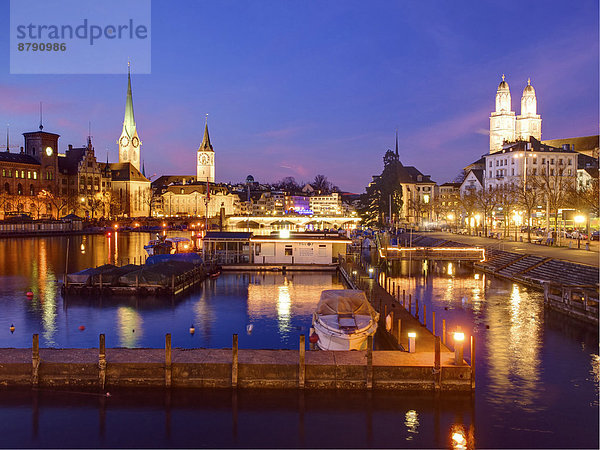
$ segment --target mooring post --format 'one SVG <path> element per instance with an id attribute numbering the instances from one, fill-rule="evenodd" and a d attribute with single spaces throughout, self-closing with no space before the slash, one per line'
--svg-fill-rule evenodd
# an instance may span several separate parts
<path id="1" fill-rule="evenodd" d="M 366 385 L 367 389 L 372 389 L 373 379 L 373 368 L 372 361 L 373 357 L 372 353 L 373 341 L 373 336 L 368 336 L 367 341 L 367 364 Z"/>
<path id="2" fill-rule="evenodd" d="M 400 340 L 401 336 L 401 328 L 402 330 L 401 323 L 401 319 L 397 319 L 396 335 L 398 347 L 399 349 L 401 346 Z"/>
<path id="3" fill-rule="evenodd" d="M 165 387 L 170 388 L 172 383 L 172 349 L 171 334 L 167 333 L 165 336 Z"/>
<path id="4" fill-rule="evenodd" d="M 409 314 L 413 315 L 412 314 L 412 303 L 411 296 L 409 293 L 408 309 Z"/>
<path id="5" fill-rule="evenodd" d="M 427 327 L 427 321 L 426 308 L 426 304 L 423 304 L 423 323 L 424 327 Z"/>
<path id="6" fill-rule="evenodd" d="M 231 382 L 233 388 L 237 388 L 238 380 L 238 334 L 233 334 L 232 351 L 232 372 L 231 377 L 232 375 Z"/>
<path id="7" fill-rule="evenodd" d="M 432 328 L 431 330 L 433 335 L 435 336 L 436 334 L 435 323 L 436 325 L 436 315 L 435 311 L 432 311 Z"/>
<path id="8" fill-rule="evenodd" d="M 436 390 L 440 389 L 441 385 L 441 341 L 439 336 L 435 336 L 435 348 L 434 371 L 434 375 L 435 379 L 434 382 Z"/>
<path id="9" fill-rule="evenodd" d="M 405 299 L 406 295 L 405 295 L 406 293 L 404 289 L 403 288 L 402 295 L 402 303 L 404 308 L 405 306 Z"/>
<path id="10" fill-rule="evenodd" d="M 394 281 L 392 284 L 392 296 L 395 297 L 396 295 L 396 284 Z"/>
<path id="11" fill-rule="evenodd" d="M 102 273 L 100 273 L 99 276 L 99 285 L 100 289 L 102 289 L 103 283 L 102 277 Z"/>
<path id="12" fill-rule="evenodd" d="M 299 375 L 298 382 L 299 388 L 303 389 L 305 386 L 305 335 L 301 333 L 300 337 L 299 350 Z"/>
<path id="13" fill-rule="evenodd" d="M 471 388 L 475 390 L 475 364 L 476 360 L 475 358 L 476 354 L 475 343 L 475 336 L 472 335 L 470 344 L 471 346 Z"/>
<path id="14" fill-rule="evenodd" d="M 39 334 L 33 334 L 32 351 L 32 385 L 37 386 L 39 382 L 39 366 L 40 362 L 39 347 Z"/>
<path id="15" fill-rule="evenodd" d="M 105 334 L 100 334 L 99 337 L 99 382 L 101 389 L 104 389 L 106 382 L 106 370 L 107 366 L 106 359 L 105 336 Z"/>
<path id="16" fill-rule="evenodd" d="M 419 319 L 419 301 L 417 297 L 415 300 L 415 317 L 418 321 Z"/>
<path id="17" fill-rule="evenodd" d="M 442 321 L 442 339 L 445 346 L 446 344 L 446 321 L 444 318 Z"/>

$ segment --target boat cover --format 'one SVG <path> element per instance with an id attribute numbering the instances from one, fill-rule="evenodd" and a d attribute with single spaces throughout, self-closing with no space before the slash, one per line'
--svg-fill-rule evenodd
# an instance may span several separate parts
<path id="1" fill-rule="evenodd" d="M 378 314 L 368 301 L 364 292 L 360 290 L 341 289 L 343 290 L 326 290 L 322 291 L 320 299 L 316 309 L 316 314 L 322 316 L 329 315 L 348 314 L 370 316 L 376 321 Z"/>
<path id="2" fill-rule="evenodd" d="M 148 257 L 145 263 L 147 265 L 151 265 L 163 262 L 175 261 L 179 261 L 186 262 L 197 265 L 198 264 L 202 264 L 203 261 L 201 256 L 195 253 L 177 253 L 175 254 L 165 254 L 155 255 Z"/>

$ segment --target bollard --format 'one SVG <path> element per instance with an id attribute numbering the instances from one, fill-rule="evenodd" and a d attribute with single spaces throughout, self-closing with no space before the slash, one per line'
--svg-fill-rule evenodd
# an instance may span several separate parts
<path id="1" fill-rule="evenodd" d="M 416 333 L 414 332 L 409 332 L 408 335 L 408 352 L 410 353 L 414 353 L 416 350 Z"/>
<path id="2" fill-rule="evenodd" d="M 303 389 L 305 386 L 305 335 L 301 333 L 300 337 L 299 348 L 299 377 L 298 382 L 299 388 Z"/>
<path id="3" fill-rule="evenodd" d="M 457 328 L 457 330 L 454 334 L 455 360 L 455 365 L 462 365 L 463 361 L 463 351 L 464 333 L 460 331 L 460 328 Z"/>
<path id="4" fill-rule="evenodd" d="M 440 389 L 441 385 L 441 344 L 439 336 L 435 336 L 435 353 L 434 366 L 435 388 L 436 390 Z"/>
<path id="5" fill-rule="evenodd" d="M 435 318 L 436 314 L 435 311 L 432 311 L 432 330 L 431 328 L 432 333 L 435 337 L 436 334 L 435 323 L 436 322 Z"/>
<path id="6" fill-rule="evenodd" d="M 232 377 L 231 379 L 233 388 L 237 388 L 238 380 L 238 335 L 233 333 L 232 352 Z"/>
<path id="7" fill-rule="evenodd" d="M 172 353 L 171 336 L 170 332 L 165 335 L 165 387 L 170 388 L 172 383 Z"/>
<path id="8" fill-rule="evenodd" d="M 442 340 L 445 346 L 446 342 L 446 322 L 444 318 L 442 321 Z"/>
<path id="9" fill-rule="evenodd" d="M 367 364 L 366 385 L 367 389 L 372 389 L 373 372 L 372 371 L 372 354 L 373 340 L 373 336 L 368 336 L 367 341 Z"/>
<path id="10" fill-rule="evenodd" d="M 39 376 L 38 378 L 39 372 L 40 359 L 39 350 L 39 334 L 33 334 L 32 351 L 32 384 L 37 387 L 39 380 Z"/>
<path id="11" fill-rule="evenodd" d="M 423 323 L 424 327 L 427 327 L 427 322 L 426 317 L 427 319 L 426 310 L 426 304 L 423 304 Z"/>
<path id="12" fill-rule="evenodd" d="M 471 345 L 471 388 L 475 390 L 475 366 L 476 368 L 475 361 L 476 350 L 475 347 L 475 336 L 471 336 L 470 347 Z"/>
<path id="13" fill-rule="evenodd" d="M 106 358 L 105 339 L 105 335 L 100 333 L 99 338 L 99 382 L 101 389 L 104 389 L 106 382 Z"/>

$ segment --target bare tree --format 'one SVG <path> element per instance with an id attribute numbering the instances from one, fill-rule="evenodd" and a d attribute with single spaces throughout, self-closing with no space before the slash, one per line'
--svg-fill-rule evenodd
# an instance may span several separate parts
<path id="1" fill-rule="evenodd" d="M 504 219 L 504 237 L 508 236 L 510 232 L 510 217 L 518 203 L 518 187 L 512 184 L 503 184 L 495 188 L 497 200 L 497 205 L 502 208 Z"/>
<path id="2" fill-rule="evenodd" d="M 560 233 L 558 227 L 558 209 L 566 205 L 569 195 L 569 191 L 572 190 L 576 183 L 575 176 L 566 176 L 563 166 L 554 167 L 550 167 L 549 161 L 546 167 L 543 167 L 540 174 L 532 177 L 533 184 L 535 189 L 539 189 L 543 194 L 548 206 L 548 217 L 554 213 L 554 228 L 560 238 Z"/>
<path id="3" fill-rule="evenodd" d="M 535 188 L 535 184 L 531 177 L 530 178 L 517 187 L 517 201 L 519 206 L 525 210 L 528 221 L 528 225 L 532 223 L 532 215 L 537 206 L 543 201 L 543 197 L 542 192 Z M 527 231 L 527 236 L 528 242 L 531 242 L 531 226 L 528 226 Z"/>
<path id="4" fill-rule="evenodd" d="M 331 192 L 332 188 L 332 186 L 325 175 L 323 175 L 319 174 L 315 176 L 314 180 L 311 184 L 315 190 L 319 191 L 320 194 L 327 194 Z"/>
<path id="5" fill-rule="evenodd" d="M 470 235 L 471 233 L 471 226 L 470 219 L 473 214 L 476 210 L 477 204 L 477 200 L 476 193 L 470 190 L 462 196 L 461 195 L 459 202 L 460 206 L 464 212 L 466 219 L 467 228 Z"/>
<path id="6" fill-rule="evenodd" d="M 484 188 L 476 191 L 475 195 L 476 205 L 481 212 L 483 216 L 483 227 L 484 235 L 487 236 L 487 220 L 490 216 L 492 212 L 496 207 L 498 203 L 497 189 L 491 188 L 486 189 Z"/>

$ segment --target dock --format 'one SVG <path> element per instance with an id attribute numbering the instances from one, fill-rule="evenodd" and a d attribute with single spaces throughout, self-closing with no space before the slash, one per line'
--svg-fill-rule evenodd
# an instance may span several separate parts
<path id="1" fill-rule="evenodd" d="M 0 349 L 0 385 L 7 387 L 81 387 L 105 390 L 114 387 L 189 388 L 235 388 L 318 389 L 390 389 L 420 391 L 472 391 L 471 370 L 467 364 L 456 365 L 452 354 L 421 351 L 417 353 L 394 351 L 306 351 L 306 342 L 301 335 L 298 350 L 261 350 L 237 349 L 237 334 L 232 337 L 232 349 L 183 349 L 171 347 L 171 334 L 166 334 L 164 349 L 104 348 L 104 335 L 100 335 L 99 348 L 83 349 L 61 349 L 39 348 L 39 336 L 33 335 L 32 349 Z"/>

